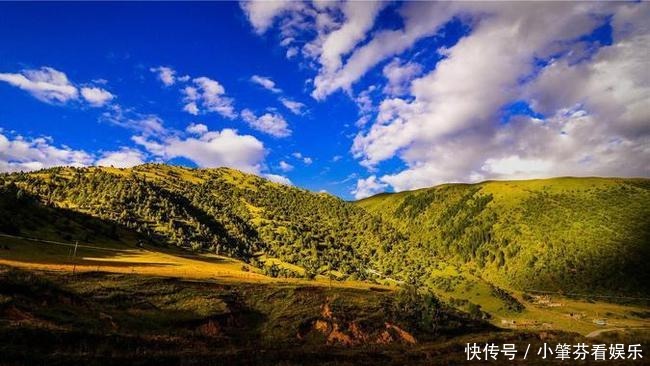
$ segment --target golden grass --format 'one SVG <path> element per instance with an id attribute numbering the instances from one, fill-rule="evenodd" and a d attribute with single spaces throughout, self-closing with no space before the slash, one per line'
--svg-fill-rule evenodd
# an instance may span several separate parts
<path id="1" fill-rule="evenodd" d="M 222 282 L 279 284 L 286 283 L 315 286 L 326 286 L 352 288 L 390 287 L 371 284 L 359 281 L 330 281 L 324 278 L 316 278 L 315 280 L 274 278 L 263 275 L 259 270 L 241 261 L 232 258 L 210 254 L 194 254 L 173 249 L 161 250 L 157 248 L 143 248 L 107 246 L 105 250 L 83 247 L 78 247 L 76 257 L 72 257 L 73 245 L 58 245 L 35 242 L 20 239 L 0 238 L 0 248 L 7 246 L 10 250 L 0 249 L 0 264 L 18 267 L 26 269 L 66 272 L 77 272 L 100 271 L 116 273 L 126 273 L 150 276 L 173 277 L 194 280 Z M 293 269 L 301 268 L 285 263 L 279 263 L 283 266 L 289 266 Z M 249 271 L 242 270 L 245 266 Z"/>

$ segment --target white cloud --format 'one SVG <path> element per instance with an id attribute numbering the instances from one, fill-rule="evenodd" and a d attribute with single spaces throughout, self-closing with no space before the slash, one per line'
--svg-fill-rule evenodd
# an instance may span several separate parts
<path id="1" fill-rule="evenodd" d="M 281 89 L 276 87 L 276 85 L 274 81 L 268 77 L 261 76 L 257 75 L 253 75 L 250 80 L 254 83 L 261 86 L 266 89 L 274 93 L 281 93 L 282 91 Z"/>
<path id="2" fill-rule="evenodd" d="M 614 37 L 614 45 L 600 48 L 593 56 L 586 55 L 576 40 L 602 23 L 609 13 L 615 12 L 612 22 L 615 26 L 621 13 L 630 14 L 629 7 L 648 14 L 650 8 L 645 4 L 561 3 L 519 3 L 504 7 L 489 3 L 454 3 L 457 8 L 473 18 L 472 33 L 444 52 L 447 57 L 438 63 L 434 70 L 412 82 L 409 99 L 387 98 L 380 103 L 378 115 L 370 129 L 356 135 L 352 150 L 365 166 L 371 167 L 398 155 L 408 167 L 401 172 L 382 176 L 379 180 L 398 190 L 418 188 L 444 182 L 469 181 L 480 179 L 528 178 L 564 175 L 650 175 L 648 142 L 650 133 L 650 115 L 646 106 L 650 96 L 650 79 L 646 70 L 650 59 L 648 26 L 628 26 L 635 18 L 620 22 L 628 25 L 623 37 Z M 549 116 L 543 120 L 520 116 L 505 124 L 499 122 L 502 107 L 521 98 L 528 100 L 535 110 Z M 534 73 L 534 59 L 558 55 L 562 55 L 538 73 Z M 614 35 L 622 33 L 614 26 Z"/>
<path id="3" fill-rule="evenodd" d="M 176 83 L 176 71 L 170 67 L 162 66 L 158 66 L 160 67 L 150 68 L 150 71 L 157 74 L 158 79 L 166 86 L 170 86 Z"/>
<path id="4" fill-rule="evenodd" d="M 650 62 L 650 31 L 646 33 L 626 38 L 611 46 L 601 48 L 591 61 L 573 65 L 566 59 L 558 60 L 545 67 L 538 77 L 526 90 L 527 95 L 531 100 L 532 107 L 544 114 L 551 114 L 558 110 L 569 108 L 575 105 L 580 105 L 590 113 L 597 116 L 610 126 L 610 133 L 622 134 L 631 137 L 650 133 L 650 113 L 648 107 L 650 99 L 650 74 L 647 69 Z"/>
<path id="5" fill-rule="evenodd" d="M 308 157 L 299 152 L 295 152 L 291 154 L 295 158 L 302 161 L 304 164 L 309 165 L 313 163 L 313 159 L 310 157 Z"/>
<path id="6" fill-rule="evenodd" d="M 303 109 L 305 108 L 305 104 L 285 98 L 285 97 L 278 98 L 282 104 L 293 113 L 297 115 L 299 115 L 303 113 Z"/>
<path id="7" fill-rule="evenodd" d="M 507 157 L 498 159 L 492 158 L 487 159 L 481 169 L 482 170 L 493 175 L 499 175 L 513 177 L 521 175 L 528 177 L 532 174 L 548 174 L 552 166 L 550 162 L 539 159 L 523 159 L 516 155 L 512 155 Z"/>
<path id="8" fill-rule="evenodd" d="M 379 11 L 385 7 L 388 3 L 379 1 L 375 2 L 367 2 L 347 1 L 342 7 L 342 12 L 345 19 L 344 23 L 337 29 L 330 32 L 321 39 L 317 39 L 316 42 L 322 43 L 319 51 L 320 53 L 319 61 L 322 66 L 321 74 L 328 74 L 337 70 L 342 66 L 342 56 L 347 54 L 361 41 L 366 38 L 366 33 L 370 30 Z"/>
<path id="9" fill-rule="evenodd" d="M 64 145 L 59 147 L 52 145 L 52 140 L 46 137 L 42 137 L 31 139 L 26 139 L 20 136 L 13 138 L 9 138 L 3 134 L 0 134 L 0 171 L 4 172 L 27 171 L 35 170 L 57 166 L 85 166 L 92 163 L 93 157 L 89 154 L 81 150 L 74 150 Z"/>
<path id="10" fill-rule="evenodd" d="M 0 73 L 0 80 L 26 91 L 36 98 L 47 103 L 64 103 L 80 100 L 79 95 L 91 106 L 96 107 L 102 107 L 115 98 L 115 95 L 102 88 L 88 85 L 79 88 L 69 80 L 66 74 L 60 71 L 50 67 L 42 67 L 39 69 L 30 69 L 21 71 L 21 73 Z M 99 84 L 105 84 L 108 82 L 103 79 L 98 79 L 92 82 Z"/>
<path id="11" fill-rule="evenodd" d="M 371 94 L 377 89 L 375 85 L 371 85 L 371 86 L 359 93 L 354 100 L 358 107 L 361 114 L 365 114 L 370 112 L 374 109 Z"/>
<path id="12" fill-rule="evenodd" d="M 294 169 L 294 166 L 284 161 L 280 161 L 279 166 L 280 169 L 284 172 L 288 172 Z"/>
<path id="13" fill-rule="evenodd" d="M 187 103 L 183 108 L 183 110 L 193 115 L 198 115 L 200 111 L 196 103 L 197 102 L 189 102 L 191 103 Z"/>
<path id="14" fill-rule="evenodd" d="M 383 93 L 396 96 L 405 94 L 407 91 L 411 80 L 422 72 L 422 66 L 413 62 L 403 62 L 398 58 L 393 60 L 383 68 L 383 74 L 388 81 L 386 86 L 383 88 Z"/>
<path id="15" fill-rule="evenodd" d="M 204 124 L 199 124 L 201 123 L 196 124 L 192 123 L 186 128 L 186 131 L 193 134 L 198 134 L 200 135 L 205 133 L 208 132 L 208 127 Z"/>
<path id="16" fill-rule="evenodd" d="M 145 160 L 144 154 L 140 151 L 136 149 L 128 148 L 124 147 L 119 150 L 106 152 L 102 154 L 102 157 L 95 162 L 95 165 L 102 166 L 112 166 L 118 168 L 127 168 L 143 164 Z"/>
<path id="17" fill-rule="evenodd" d="M 125 109 L 118 105 L 112 105 L 108 110 L 102 114 L 102 120 L 106 121 L 113 124 L 121 127 L 130 129 L 147 136 L 152 135 L 164 135 L 169 131 L 164 127 L 163 120 L 159 117 L 153 114 L 145 115 L 135 112 L 131 109 Z"/>
<path id="18" fill-rule="evenodd" d="M 261 131 L 276 137 L 287 137 L 291 135 L 291 131 L 288 127 L 288 124 L 281 115 L 274 113 L 266 113 L 258 118 L 253 112 L 248 109 L 244 109 L 241 113 L 242 119 L 251 126 L 251 128 Z"/>
<path id="19" fill-rule="evenodd" d="M 68 79 L 65 73 L 49 67 L 43 67 L 39 69 L 24 70 L 20 73 L 0 73 L 0 81 L 3 81 L 28 92 L 39 100 L 50 103 L 55 102 L 64 103 L 78 98 L 78 90 Z"/>
<path id="20" fill-rule="evenodd" d="M 290 59 L 294 57 L 299 54 L 299 49 L 296 47 L 291 47 L 288 49 L 287 50 L 285 55 L 287 59 Z"/>
<path id="21" fill-rule="evenodd" d="M 115 98 L 113 94 L 104 89 L 97 87 L 82 87 L 80 91 L 83 98 L 91 105 L 97 107 L 103 106 Z"/>
<path id="22" fill-rule="evenodd" d="M 272 174 L 266 173 L 268 174 L 262 174 L 263 177 L 273 182 L 286 185 L 292 186 L 293 184 L 289 178 L 280 175 Z"/>
<path id="23" fill-rule="evenodd" d="M 244 1 L 240 2 L 241 6 L 255 30 L 258 34 L 262 34 L 272 25 L 275 18 L 283 12 L 296 6 L 296 2 L 288 0 L 275 0 L 273 1 Z"/>
<path id="24" fill-rule="evenodd" d="M 236 130 L 226 129 L 219 131 L 209 131 L 204 124 L 190 124 L 186 130 L 191 136 L 180 131 L 164 129 L 159 118 L 150 118 L 149 121 L 163 129 L 158 133 L 151 133 L 151 129 L 139 129 L 142 134 L 131 137 L 136 145 L 142 146 L 152 157 L 165 161 L 179 157 L 185 158 L 195 163 L 200 167 L 230 167 L 262 176 L 283 184 L 292 184 L 286 177 L 263 173 L 265 167 L 264 160 L 267 153 L 262 142 L 249 135 L 240 135 Z M 51 138 L 45 137 L 26 139 L 20 136 L 9 138 L 0 132 L 0 171 L 6 172 L 35 170 L 57 166 L 74 166 L 78 167 L 94 165 L 101 166 L 130 167 L 144 163 L 148 155 L 136 148 L 124 147 L 114 151 L 107 151 L 94 154 L 81 150 L 75 150 L 64 145 L 59 147 L 53 145 Z M 142 126 L 149 122 L 143 121 Z"/>
<path id="25" fill-rule="evenodd" d="M 407 31 L 382 31 L 381 41 L 376 37 L 370 41 L 371 47 L 362 46 L 367 39 L 378 15 L 390 3 L 378 1 L 374 2 L 347 1 L 345 2 L 243 2 L 242 7 L 252 25 L 260 35 L 265 32 L 277 21 L 281 39 L 280 45 L 286 48 L 286 58 L 293 58 L 300 54 L 307 59 L 308 65 L 318 70 L 314 85 L 315 89 L 312 94 L 316 99 L 322 99 L 338 89 L 346 89 L 370 68 L 386 57 L 405 49 L 426 33 L 430 33 L 437 28 L 437 11 L 428 10 L 423 13 L 420 8 L 427 7 L 408 4 L 402 12 L 407 17 L 416 19 L 409 23 Z M 358 55 L 358 49 L 367 49 L 362 55 Z"/>
<path id="26" fill-rule="evenodd" d="M 342 66 L 331 72 L 320 71 L 314 82 L 315 87 L 312 93 L 313 98 L 322 100 L 332 93 L 339 89 L 349 90 L 350 86 L 376 65 L 387 58 L 399 54 L 408 49 L 418 40 L 436 33 L 443 24 L 450 19 L 450 8 L 455 4 L 446 2 L 406 2 L 400 10 L 404 23 L 404 28 L 395 30 L 382 30 L 377 32 L 370 41 L 354 50 Z"/>
<path id="27" fill-rule="evenodd" d="M 358 179 L 357 182 L 356 188 L 351 191 L 355 198 L 356 199 L 360 199 L 365 198 L 384 191 L 387 186 L 387 184 L 381 182 L 374 174 L 365 179 Z"/>
<path id="28" fill-rule="evenodd" d="M 191 114 L 196 115 L 200 113 L 201 108 L 209 112 L 216 112 L 225 117 L 233 120 L 237 116 L 233 104 L 233 99 L 225 96 L 225 89 L 218 81 L 205 77 L 199 77 L 193 79 L 194 86 L 187 86 L 182 90 L 186 104 L 183 109 Z"/>
<path id="29" fill-rule="evenodd" d="M 249 135 L 241 135 L 234 129 L 224 129 L 220 131 L 207 131 L 196 137 L 184 137 L 176 135 L 169 135 L 161 138 L 142 136 L 134 136 L 133 141 L 137 144 L 142 146 L 152 154 L 166 160 L 181 157 L 189 159 L 201 167 L 230 167 L 252 173 L 259 173 L 266 153 L 262 142 Z"/>

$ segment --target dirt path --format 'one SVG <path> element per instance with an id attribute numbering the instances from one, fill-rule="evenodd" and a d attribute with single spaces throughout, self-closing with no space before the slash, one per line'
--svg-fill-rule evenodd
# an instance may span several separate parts
<path id="1" fill-rule="evenodd" d="M 617 332 L 633 330 L 650 330 L 650 328 L 640 327 L 633 327 L 631 328 L 613 328 L 601 329 L 593 331 L 590 333 L 586 335 L 586 337 L 591 338 L 597 337 L 598 336 L 604 333 L 613 332 Z"/>
<path id="2" fill-rule="evenodd" d="M 586 335 L 587 338 L 593 338 L 598 336 L 602 334 L 603 333 L 619 331 L 623 331 L 626 329 L 624 328 L 609 328 L 607 329 L 601 329 L 593 331 Z"/>

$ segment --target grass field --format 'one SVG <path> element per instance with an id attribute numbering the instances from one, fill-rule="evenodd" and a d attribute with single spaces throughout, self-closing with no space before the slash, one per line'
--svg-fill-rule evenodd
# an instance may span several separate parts
<path id="1" fill-rule="evenodd" d="M 198 280 L 212 280 L 221 282 L 250 283 L 281 283 L 286 282 L 316 286 L 328 286 L 362 288 L 376 287 L 391 288 L 386 286 L 359 281 L 331 281 L 323 276 L 318 276 L 313 280 L 275 278 L 263 275 L 260 270 L 233 258 L 211 254 L 195 254 L 172 248 L 140 248 L 120 243 L 96 244 L 91 245 L 80 243 L 73 257 L 75 245 L 72 243 L 35 241 L 5 236 L 0 236 L 0 264 L 35 270 L 47 270 L 63 272 L 83 272 L 96 271 L 145 275 L 149 276 L 170 277 Z M 300 271 L 301 268 L 281 262 L 277 259 L 267 259 L 269 263 L 273 263 Z"/>
<path id="2" fill-rule="evenodd" d="M 108 244 L 104 246 L 80 244 L 74 257 L 74 244 L 58 244 L 6 237 L 0 237 L 0 264 L 31 270 L 56 272 L 65 274 L 91 272 L 106 272 L 164 278 L 170 278 L 227 284 L 265 284 L 271 286 L 283 285 L 361 289 L 378 289 L 392 291 L 394 287 L 359 281 L 332 281 L 322 275 L 313 280 L 289 278 L 274 278 L 266 276 L 258 269 L 231 258 L 209 254 L 192 254 L 176 249 L 140 248 L 123 244 Z M 586 335 L 596 331 L 611 329 L 650 331 L 650 323 L 647 304 L 635 300 L 632 306 L 603 301 L 585 300 L 554 294 L 536 300 L 525 297 L 523 292 L 509 291 L 525 308 L 519 312 L 513 311 L 500 299 L 494 295 L 489 284 L 464 269 L 444 264 L 436 273 L 430 287 L 437 288 L 436 295 L 463 310 L 469 312 L 471 304 L 480 305 L 480 309 L 490 315 L 490 322 L 497 327 L 530 331 L 551 330 L 571 331 Z M 266 259 L 270 263 L 288 266 L 297 271 L 301 269 L 274 259 Z M 604 320 L 605 324 L 596 324 L 597 320 Z"/>
<path id="3" fill-rule="evenodd" d="M 540 345 L 545 340 L 574 343 L 584 338 L 568 333 L 547 330 L 541 338 L 537 333 L 518 330 L 500 330 L 483 325 L 460 322 L 452 316 L 442 322 L 437 336 L 433 337 L 416 333 L 417 341 L 394 324 L 385 311 L 385 304 L 393 295 L 380 288 L 366 289 L 304 285 L 297 283 L 222 283 L 138 275 L 89 271 L 72 275 L 66 272 L 17 270 L 0 265 L 0 365 L 114 364 L 165 365 L 281 364 L 286 365 L 397 365 L 465 364 L 463 347 L 466 342 L 490 342 Z"/>
<path id="4" fill-rule="evenodd" d="M 649 299 L 629 298 L 613 298 L 605 299 L 589 298 L 588 294 L 580 297 L 575 296 L 571 297 L 557 293 L 543 294 L 529 293 L 508 289 L 508 293 L 524 306 L 522 311 L 515 311 L 508 307 L 507 303 L 495 295 L 489 283 L 461 269 L 455 269 L 452 265 L 439 275 L 457 281 L 453 286 L 442 289 L 438 286 L 438 295 L 448 301 L 459 303 L 463 301 L 481 306 L 481 310 L 486 312 L 493 317 L 489 320 L 496 326 L 510 329 L 543 330 L 555 329 L 575 332 L 585 335 L 605 329 L 643 330 L 650 333 L 650 321 L 648 308 Z M 468 311 L 468 304 L 459 306 Z M 605 324 L 596 324 L 601 319 Z"/>

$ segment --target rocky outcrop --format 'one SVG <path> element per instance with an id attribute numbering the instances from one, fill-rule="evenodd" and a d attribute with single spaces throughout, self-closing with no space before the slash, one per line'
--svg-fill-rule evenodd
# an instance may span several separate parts
<path id="1" fill-rule="evenodd" d="M 319 318 L 308 320 L 297 334 L 298 339 L 305 339 L 311 334 L 315 333 L 324 337 L 327 344 L 333 345 L 354 346 L 368 344 L 390 344 L 394 343 L 409 344 L 416 344 L 417 340 L 412 334 L 398 326 L 389 322 L 384 322 L 383 326 L 364 324 L 358 321 L 345 321 L 340 319 L 334 315 L 328 303 L 324 303 Z"/>

